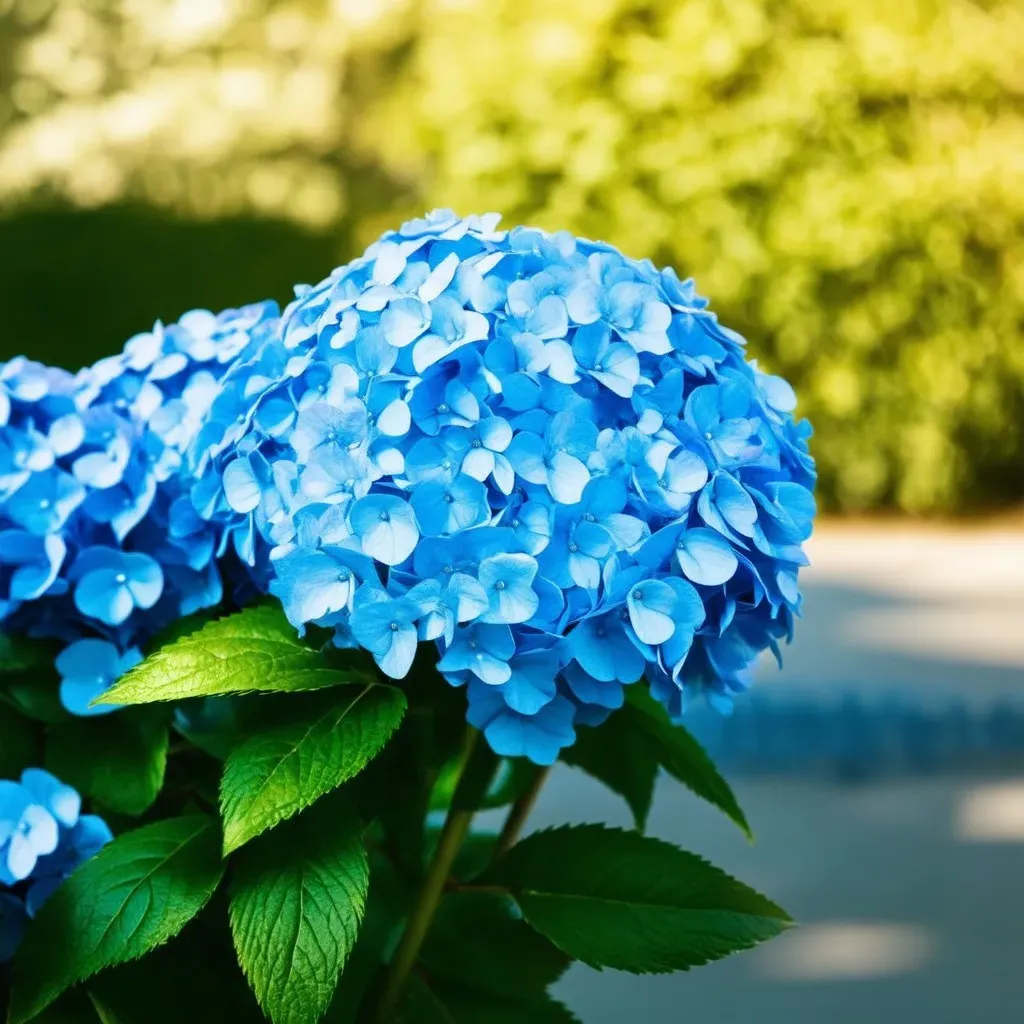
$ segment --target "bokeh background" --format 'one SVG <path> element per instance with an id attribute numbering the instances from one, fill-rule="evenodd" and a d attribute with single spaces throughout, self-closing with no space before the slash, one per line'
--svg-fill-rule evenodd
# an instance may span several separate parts
<path id="1" fill-rule="evenodd" d="M 994 1021 L 1024 1010 L 1020 989 L 1024 784 L 1017 777 L 1024 740 L 1020 703 L 1024 670 L 1024 10 L 1021 0 L 186 0 L 0 0 L 0 359 L 19 353 L 74 368 L 116 350 L 129 335 L 198 305 L 217 309 L 267 297 L 288 300 L 293 283 L 317 280 L 400 220 L 437 205 L 596 236 L 694 275 L 725 322 L 744 333 L 761 365 L 792 380 L 815 427 L 825 525 L 813 542 L 804 625 L 784 672 L 768 673 L 731 723 L 694 722 L 733 771 L 762 842 L 752 850 L 672 790 L 660 793 L 652 821 L 657 832 L 708 854 L 776 895 L 806 926 L 763 950 L 693 974 L 654 981 L 574 969 L 563 990 L 586 1024 L 639 1020 L 789 1021 Z M 623 810 L 574 769 L 557 773 L 537 812 L 537 823 L 579 816 L 626 823 Z"/>

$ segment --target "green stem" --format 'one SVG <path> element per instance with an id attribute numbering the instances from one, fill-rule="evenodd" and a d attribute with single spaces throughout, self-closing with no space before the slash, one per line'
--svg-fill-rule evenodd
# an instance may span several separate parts
<path id="1" fill-rule="evenodd" d="M 533 780 L 526 792 L 513 803 L 494 848 L 493 856 L 495 860 L 506 852 L 517 840 L 535 804 L 541 790 L 550 772 L 550 767 L 537 769 Z"/>
<path id="2" fill-rule="evenodd" d="M 469 830 L 473 815 L 487 790 L 497 764 L 496 759 L 487 746 L 477 742 L 480 733 L 470 728 L 467 733 L 465 760 L 454 796 L 420 889 L 402 935 L 388 966 L 378 1003 L 371 1019 L 373 1024 L 388 1024 L 399 1009 L 409 976 L 415 965 L 451 872 L 452 866 Z"/>

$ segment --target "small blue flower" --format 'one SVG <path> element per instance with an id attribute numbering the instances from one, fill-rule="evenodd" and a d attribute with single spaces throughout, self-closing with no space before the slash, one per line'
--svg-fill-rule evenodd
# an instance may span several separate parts
<path id="1" fill-rule="evenodd" d="M 298 548 L 286 554 L 275 562 L 275 576 L 268 589 L 281 600 L 286 614 L 292 624 L 298 627 L 336 613 L 350 607 L 357 585 L 356 577 L 352 567 L 353 553 L 339 548 L 332 547 L 320 550 Z"/>
<path id="2" fill-rule="evenodd" d="M 107 641 L 96 639 L 84 639 L 71 644 L 56 658 L 56 668 L 62 679 L 60 687 L 60 699 L 65 708 L 73 714 L 81 716 L 91 716 L 103 714 L 116 710 L 117 706 L 103 704 L 93 707 L 92 702 L 102 694 L 127 671 L 142 660 L 142 653 L 134 647 L 122 652 L 115 645 Z"/>
<path id="3" fill-rule="evenodd" d="M 509 494 L 514 486 L 515 475 L 511 464 L 504 454 L 512 439 L 512 428 L 503 417 L 493 416 L 482 420 L 473 429 L 448 431 L 444 440 L 449 449 L 461 457 L 461 472 L 483 483 L 493 476 L 496 484 L 502 493 Z"/>
<path id="4" fill-rule="evenodd" d="M 471 476 L 461 473 L 448 482 L 439 479 L 429 480 L 417 486 L 411 496 L 411 504 L 423 534 L 429 537 L 443 536 L 486 523 L 491 515 L 485 486 Z"/>
<path id="5" fill-rule="evenodd" d="M 67 548 L 64 540 L 57 533 L 40 536 L 21 530 L 0 530 L 0 601 L 7 600 L 14 603 L 38 599 L 53 588 L 65 558 Z"/>
<path id="6" fill-rule="evenodd" d="M 4 504 L 4 511 L 13 523 L 38 536 L 56 533 L 60 531 L 70 516 L 86 497 L 86 490 L 76 479 L 56 466 L 45 471 L 32 475 Z"/>
<path id="7" fill-rule="evenodd" d="M 596 447 L 597 430 L 593 423 L 563 411 L 552 418 L 543 438 L 530 431 L 521 431 L 513 437 L 506 454 L 516 473 L 529 483 L 546 485 L 555 501 L 565 505 L 578 503 L 590 476 L 585 460 Z"/>
<path id="8" fill-rule="evenodd" d="M 525 622 L 534 616 L 539 604 L 539 598 L 532 588 L 538 569 L 536 560 L 525 554 L 499 554 L 485 559 L 480 563 L 478 577 L 488 600 L 488 608 L 479 618 L 479 622 L 512 624 Z"/>
<path id="9" fill-rule="evenodd" d="M 489 686 L 482 682 L 470 682 L 467 692 L 468 705 L 467 720 L 474 726 L 482 731 L 492 749 L 500 755 L 509 757 L 524 756 L 539 766 L 553 764 L 562 748 L 572 745 L 575 739 L 574 721 L 575 709 L 571 701 L 562 696 L 556 696 L 531 715 L 520 714 L 508 706 L 499 687 Z"/>
<path id="10" fill-rule="evenodd" d="M 159 565 L 151 556 L 139 553 L 125 552 L 97 545 L 79 555 L 72 569 L 75 605 L 82 614 L 111 626 L 118 626 L 125 622 L 135 609 L 147 609 L 153 607 L 163 591 L 164 576 Z"/>
<path id="11" fill-rule="evenodd" d="M 645 669 L 645 656 L 630 639 L 623 625 L 621 614 L 617 610 L 583 619 L 566 638 L 566 646 L 576 663 L 590 676 L 600 682 L 610 682 L 633 683 L 642 677 Z"/>
<path id="12" fill-rule="evenodd" d="M 26 786 L 7 780 L 0 780 L 0 883 L 11 886 L 31 876 L 39 858 L 54 851 L 57 847 L 59 836 L 58 822 L 51 812 L 35 798 Z"/>
<path id="13" fill-rule="evenodd" d="M 637 353 L 632 346 L 624 342 L 613 342 L 611 329 L 605 324 L 595 322 L 580 328 L 576 332 L 571 351 L 579 366 L 613 393 L 623 398 L 630 398 L 640 379 L 640 363 Z"/>
<path id="14" fill-rule="evenodd" d="M 364 553 L 388 566 L 401 564 L 412 554 L 419 538 L 419 532 L 413 510 L 407 501 L 395 495 L 373 494 L 359 499 L 353 506 L 350 513 L 350 522 L 354 535 L 360 540 Z"/>
<path id="15" fill-rule="evenodd" d="M 417 340 L 413 347 L 413 362 L 416 373 L 421 374 L 429 367 L 446 358 L 462 346 L 485 339 L 490 331 L 486 317 L 474 311 L 465 309 L 456 299 L 446 296 L 440 296 L 431 303 L 431 316 L 429 332 Z"/>
<path id="16" fill-rule="evenodd" d="M 697 436 L 707 444 L 720 466 L 731 467 L 758 459 L 764 447 L 759 435 L 761 424 L 760 418 L 750 418 L 752 396 L 748 386 L 737 382 L 701 386 L 692 391 L 685 403 L 685 419 Z"/>
<path id="17" fill-rule="evenodd" d="M 453 641 L 438 663 L 438 668 L 443 674 L 469 672 L 483 682 L 492 685 L 507 682 L 511 676 L 509 663 L 515 652 L 515 641 L 507 625 L 473 623 L 459 628 Z"/>
<path id="18" fill-rule="evenodd" d="M 340 408 L 322 401 L 307 407 L 300 412 L 289 440 L 301 460 L 306 462 L 322 448 L 347 449 L 365 439 L 368 427 L 366 407 L 358 399 L 347 399 Z"/>
<path id="19" fill-rule="evenodd" d="M 391 599 L 382 594 L 380 600 L 368 600 L 357 604 L 350 621 L 352 633 L 359 644 L 367 649 L 374 657 L 378 664 L 391 678 L 400 679 L 406 676 L 413 663 L 417 646 L 417 631 L 416 622 L 422 611 L 417 602 L 409 598 Z"/>
<path id="20" fill-rule="evenodd" d="M 557 693 L 557 679 L 561 666 L 557 652 L 549 647 L 516 655 L 509 663 L 511 675 L 507 682 L 498 686 L 503 699 L 510 709 L 523 715 L 535 715 L 555 698 Z"/>

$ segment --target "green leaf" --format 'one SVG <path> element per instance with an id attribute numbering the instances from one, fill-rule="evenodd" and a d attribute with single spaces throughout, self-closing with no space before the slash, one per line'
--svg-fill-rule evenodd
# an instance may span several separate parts
<path id="1" fill-rule="evenodd" d="M 644 690 L 637 686 L 628 687 L 628 705 L 618 713 L 633 719 L 637 727 L 645 734 L 650 750 L 669 774 L 685 785 L 695 794 L 721 810 L 752 840 L 752 831 L 730 787 L 696 739 L 682 726 L 671 723 L 664 709 Z"/>
<path id="2" fill-rule="evenodd" d="M 94 1005 L 87 994 L 80 990 L 73 990 L 63 995 L 39 1014 L 33 1018 L 32 1024 L 103 1024 Z"/>
<path id="3" fill-rule="evenodd" d="M 16 777 L 35 760 L 36 746 L 36 724 L 13 708 L 0 702 L 0 778 Z"/>
<path id="4" fill-rule="evenodd" d="M 139 816 L 152 806 L 162 788 L 168 751 L 168 730 L 165 716 L 150 709 L 128 709 L 102 718 L 77 718 L 51 727 L 47 740 L 45 766 L 64 781 L 116 813 Z"/>
<path id="5" fill-rule="evenodd" d="M 792 922 L 782 909 L 761 895 L 699 857 L 659 840 L 598 825 L 565 826 L 532 834 L 511 848 L 486 878 L 509 887 L 528 921 L 570 956 L 595 967 L 610 967 L 641 974 L 687 969 L 751 947 L 780 933 Z"/>
<path id="6" fill-rule="evenodd" d="M 164 820 L 121 836 L 77 870 L 49 900 L 29 927 L 16 960 L 8 1024 L 25 1024 L 68 988 L 109 966 L 137 958 L 171 938 L 203 907 L 217 886 L 223 873 L 216 823 L 203 815 Z"/>
<path id="7" fill-rule="evenodd" d="M 643 830 L 650 810 L 659 764 L 655 745 L 650 742 L 647 732 L 638 721 L 639 717 L 632 708 L 626 707 L 614 713 L 599 727 L 577 729 L 575 744 L 562 751 L 562 760 L 586 772 L 624 798 L 632 813 L 637 828 Z"/>
<path id="8" fill-rule="evenodd" d="M 294 701 L 295 709 L 284 715 L 275 714 L 273 720 L 228 755 L 221 786 L 221 807 L 224 824 L 224 849 L 227 854 L 263 831 L 293 815 L 360 772 L 381 749 L 402 721 L 406 705 L 405 693 L 388 685 L 343 686 L 309 700 Z"/>
<path id="9" fill-rule="evenodd" d="M 44 669 L 52 670 L 58 649 L 53 641 L 32 639 L 21 636 L 16 636 L 0 632 L 0 676 Z"/>
<path id="10" fill-rule="evenodd" d="M 51 647 L 34 648 L 34 642 L 25 641 L 21 638 L 13 638 L 17 641 L 20 651 L 22 643 L 33 643 L 34 655 L 18 654 L 17 660 L 9 671 L 0 670 L 0 701 L 12 706 L 30 718 L 47 723 L 65 720 L 71 717 L 61 703 L 59 695 L 60 679 L 55 667 L 56 650 Z M 12 638 L 3 638 L 9 642 Z"/>
<path id="11" fill-rule="evenodd" d="M 565 1008 L 547 995 L 547 987 L 561 976 L 570 962 L 567 956 L 525 923 L 514 918 L 509 898 L 487 893 L 458 893 L 447 896 L 440 906 L 420 956 L 420 965 L 402 1016 L 410 1024 L 437 1022 L 512 1024 L 528 1021 L 544 1024 L 568 1024 L 575 1019 Z"/>
<path id="12" fill-rule="evenodd" d="M 154 652 L 104 693 L 102 704 L 137 704 L 260 691 L 294 691 L 318 689 L 343 683 L 368 682 L 372 677 L 367 660 L 356 655 L 328 657 L 300 640 L 279 606 L 264 605 L 214 621 Z"/>
<path id="13" fill-rule="evenodd" d="M 274 1024 L 311 1024 L 321 1017 L 330 1004 L 339 977 L 356 942 L 366 902 L 369 879 L 367 856 L 360 834 L 362 824 L 346 800 L 331 799 L 246 848 L 236 858 L 230 912 L 231 927 L 238 958 L 261 1007 Z"/>
<path id="14" fill-rule="evenodd" d="M 371 885 L 357 942 L 346 964 L 331 1004 L 324 1018 L 324 1024 L 365 1024 L 365 1017 L 361 1011 L 369 989 L 380 981 L 398 932 L 405 920 L 417 892 L 416 888 L 398 873 L 394 864 L 369 842 L 368 856 L 370 869 Z"/>
<path id="15" fill-rule="evenodd" d="M 202 1022 L 238 1024 L 263 1024 L 265 1019 L 239 968 L 226 923 L 228 910 L 226 894 L 218 892 L 203 911 L 171 942 L 135 961 L 106 970 L 88 982 L 89 996 L 100 1000 L 103 1006 L 122 1024 L 179 1024 L 191 1014 Z"/>
<path id="16" fill-rule="evenodd" d="M 486 992 L 502 993 L 508 996 L 529 996 L 542 992 L 562 975 L 569 965 L 569 957 L 514 915 L 514 906 L 507 896 L 492 893 L 456 892 L 445 897 L 439 908 L 421 953 L 420 960 L 430 978 L 470 984 Z"/>

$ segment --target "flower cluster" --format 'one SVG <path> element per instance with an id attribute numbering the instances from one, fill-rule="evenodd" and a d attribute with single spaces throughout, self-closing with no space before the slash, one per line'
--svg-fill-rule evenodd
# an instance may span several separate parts
<path id="1" fill-rule="evenodd" d="M 255 588 L 279 597 L 292 624 L 333 627 L 339 646 L 361 645 L 396 680 L 408 674 L 419 641 L 436 642 L 442 675 L 467 690 L 468 716 L 498 752 L 549 764 L 573 739 L 576 724 L 597 724 L 624 701 L 624 686 L 643 680 L 676 717 L 690 693 L 727 706 L 759 653 L 789 636 L 800 603 L 797 575 L 814 514 L 814 465 L 807 451 L 808 424 L 793 420 L 795 397 L 787 384 L 745 361 L 743 338 L 719 324 L 691 283 L 600 243 L 524 228 L 498 231 L 496 216 L 460 218 L 440 210 L 385 235 L 360 258 L 313 287 L 298 289 L 277 330 L 245 352 L 228 371 L 188 454 L 193 511 L 245 567 Z"/>
<path id="2" fill-rule="evenodd" d="M 20 358 L 0 365 L 0 627 L 71 642 L 56 664 L 64 679 L 61 698 L 75 714 L 96 713 L 89 702 L 141 656 L 136 645 L 160 626 L 221 600 L 221 582 L 214 558 L 214 533 L 192 509 L 181 456 L 200 430 L 227 366 L 276 327 L 277 306 L 268 302 L 220 314 L 194 310 L 166 328 L 161 324 L 130 339 L 122 352 L 74 375 Z"/>
<path id="3" fill-rule="evenodd" d="M 23 771 L 20 781 L 0 780 L 0 965 L 10 959 L 19 942 L 26 920 L 32 917 L 60 884 L 80 864 L 92 856 L 113 837 L 101 817 L 81 814 L 81 801 L 77 792 L 42 769 L 31 768 Z"/>

